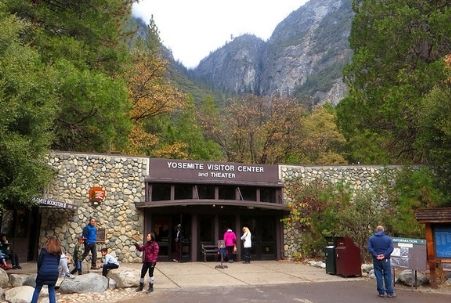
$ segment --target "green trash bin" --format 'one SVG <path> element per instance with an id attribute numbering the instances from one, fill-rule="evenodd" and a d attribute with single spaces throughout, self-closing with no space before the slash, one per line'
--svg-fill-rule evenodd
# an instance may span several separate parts
<path id="1" fill-rule="evenodd" d="M 335 275 L 337 272 L 336 258 L 335 243 L 331 242 L 333 243 L 328 243 L 328 244 L 324 250 L 324 255 L 326 259 L 325 261 L 326 263 L 326 273 L 328 274 Z"/>

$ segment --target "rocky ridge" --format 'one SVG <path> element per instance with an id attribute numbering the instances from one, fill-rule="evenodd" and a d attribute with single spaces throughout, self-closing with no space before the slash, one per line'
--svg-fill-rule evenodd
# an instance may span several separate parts
<path id="1" fill-rule="evenodd" d="M 313 103 L 321 103 L 327 100 L 335 104 L 341 100 L 346 93 L 346 87 L 342 80 L 342 68 L 350 59 L 352 53 L 349 47 L 348 39 L 350 32 L 353 13 L 350 0 L 311 0 L 291 14 L 277 26 L 269 40 L 265 42 L 251 34 L 238 37 L 212 53 L 200 62 L 199 66 L 189 73 L 194 77 L 221 91 L 237 94 L 249 93 L 259 95 L 295 96 Z"/>

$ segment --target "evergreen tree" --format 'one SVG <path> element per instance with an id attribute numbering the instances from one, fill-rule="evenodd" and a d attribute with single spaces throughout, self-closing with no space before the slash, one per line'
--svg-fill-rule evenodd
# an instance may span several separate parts
<path id="1" fill-rule="evenodd" d="M 161 125 L 160 142 L 159 146 L 155 152 L 155 155 L 161 157 L 167 157 L 187 159 L 206 160 L 222 160 L 221 150 L 218 144 L 211 140 L 205 138 L 196 116 L 196 108 L 192 97 L 187 99 L 187 103 L 184 108 L 173 113 L 165 119 L 160 119 L 159 124 Z"/>
<path id="2" fill-rule="evenodd" d="M 339 126 L 350 143 L 351 162 L 372 163 L 403 163 L 434 164 L 442 172 L 441 179 L 448 179 L 445 183 L 449 185 L 450 153 L 450 138 L 449 125 L 444 122 L 450 115 L 450 69 L 446 67 L 446 56 L 451 52 L 451 8 L 445 0 L 430 1 L 426 0 L 388 0 L 384 1 L 356 0 L 354 4 L 355 15 L 350 38 L 350 43 L 354 53 L 352 62 L 345 70 L 345 79 L 350 89 L 350 94 L 338 106 Z"/>
<path id="3" fill-rule="evenodd" d="M 46 163 L 46 156 L 51 142 L 52 136 L 51 128 L 55 115 L 57 97 L 53 88 L 57 82 L 56 73 L 42 62 L 40 55 L 22 40 L 29 30 L 31 25 L 8 13 L 4 5 L 0 2 L 0 144 L 0 208 L 6 206 L 31 203 L 33 197 L 42 195 L 42 190 L 51 178 L 51 172 Z"/>
<path id="4" fill-rule="evenodd" d="M 350 95 L 338 107 L 339 118 L 341 127 L 347 137 L 356 140 L 372 139 L 372 144 L 377 144 L 381 154 L 387 153 L 385 157 L 373 160 L 381 162 L 387 159 L 393 162 L 424 162 L 425 152 L 416 145 L 420 130 L 418 119 L 424 97 L 437 84 L 445 80 L 446 76 L 443 59 L 450 50 L 450 28 L 449 24 L 450 10 L 445 1 L 391 0 L 387 1 L 354 1 L 355 15 L 350 39 L 351 45 L 355 52 L 352 63 L 346 68 L 345 77 L 350 88 Z M 371 134 L 359 139 L 362 132 Z M 367 163 L 367 159 L 354 159 Z"/>
<path id="5" fill-rule="evenodd" d="M 27 21 L 32 25 L 23 38 L 31 46 L 38 51 L 44 63 L 55 68 L 58 74 L 59 81 L 54 84 L 54 90 L 59 97 L 57 102 L 59 110 L 53 125 L 55 136 L 52 148 L 56 149 L 82 151 L 97 151 L 102 152 L 115 150 L 125 143 L 129 127 L 129 118 L 127 114 L 129 105 L 125 81 L 121 79 L 128 56 L 125 34 L 122 29 L 130 15 L 131 2 L 127 0 L 112 0 L 107 2 L 100 0 L 71 1 L 67 0 L 57 1 L 42 0 L 38 1 L 18 0 L 5 0 L 6 6 L 9 12 Z"/>

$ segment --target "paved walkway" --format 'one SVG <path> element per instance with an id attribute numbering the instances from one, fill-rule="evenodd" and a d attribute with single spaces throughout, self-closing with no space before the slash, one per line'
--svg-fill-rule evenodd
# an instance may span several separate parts
<path id="1" fill-rule="evenodd" d="M 345 278 L 338 276 L 326 274 L 324 269 L 317 268 L 303 264 L 281 261 L 255 261 L 249 264 L 244 264 L 240 262 L 230 263 L 223 263 L 228 267 L 224 269 L 215 267 L 220 263 L 212 262 L 195 262 L 179 263 L 161 262 L 156 265 L 155 278 L 159 288 L 181 288 L 204 287 L 231 286 L 268 285 L 294 283 L 319 282 L 346 281 L 359 280 L 363 278 Z M 122 267 L 140 268 L 140 264 L 126 264 Z"/>
<path id="2" fill-rule="evenodd" d="M 169 262 L 159 262 L 154 273 L 155 278 L 159 288 L 181 288 L 204 287 L 229 286 L 239 286 L 281 284 L 294 283 L 317 282 L 348 281 L 364 279 L 360 277 L 346 278 L 338 276 L 326 274 L 325 269 L 318 268 L 303 264 L 285 261 L 254 261 L 249 264 L 244 264 L 240 262 L 230 263 L 223 263 L 228 267 L 224 269 L 216 267 L 221 263 L 215 262 L 187 262 L 183 263 Z M 36 263 L 24 263 L 21 270 L 9 270 L 8 273 L 36 273 Z M 128 268 L 137 270 L 141 268 L 141 263 L 121 263 L 119 270 Z"/>
<path id="3" fill-rule="evenodd" d="M 237 287 L 252 288 L 262 286 L 275 286 L 285 284 L 302 284 L 307 287 L 313 283 L 336 282 L 341 282 L 353 287 L 354 283 L 347 282 L 367 283 L 371 282 L 371 287 L 374 287 L 375 282 L 359 277 L 346 278 L 339 276 L 326 274 L 325 269 L 313 267 L 309 265 L 285 261 L 254 261 L 250 264 L 244 264 L 240 262 L 223 264 L 229 267 L 224 269 L 215 267 L 220 264 L 216 262 L 188 262 L 184 263 L 166 262 L 158 262 L 155 272 L 155 288 L 163 291 L 192 291 L 196 289 L 233 289 Z M 123 302 L 128 299 L 132 300 L 136 297 L 137 302 L 141 302 L 139 298 L 148 297 L 143 293 L 135 293 L 134 288 L 109 290 L 102 293 L 78 294 L 71 294 L 63 295 L 58 293 L 58 302 L 65 303 L 72 303 L 89 302 L 104 303 Z M 21 270 L 7 271 L 11 273 L 36 273 L 36 263 L 24 263 Z M 451 288 L 447 287 L 438 290 L 432 290 L 428 288 L 417 289 L 421 292 L 427 292 L 451 294 Z M 119 269 L 134 269 L 138 270 L 142 267 L 140 263 L 122 263 Z M 146 284 L 149 279 L 146 275 Z"/>

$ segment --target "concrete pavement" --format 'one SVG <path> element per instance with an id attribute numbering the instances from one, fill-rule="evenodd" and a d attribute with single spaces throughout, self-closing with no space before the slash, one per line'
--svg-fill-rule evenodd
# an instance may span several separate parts
<path id="1" fill-rule="evenodd" d="M 315 282 L 354 281 L 364 279 L 360 277 L 348 278 L 326 274 L 325 269 L 317 268 L 303 264 L 284 261 L 255 261 L 249 264 L 244 264 L 240 262 L 230 263 L 223 263 L 229 267 L 224 269 L 218 268 L 214 268 L 220 263 L 214 262 L 191 262 L 183 263 L 159 262 L 156 267 L 154 274 L 158 288 L 163 289 L 203 287 L 234 286 L 251 286 Z M 140 268 L 141 264 L 122 264 L 121 268 Z"/>

